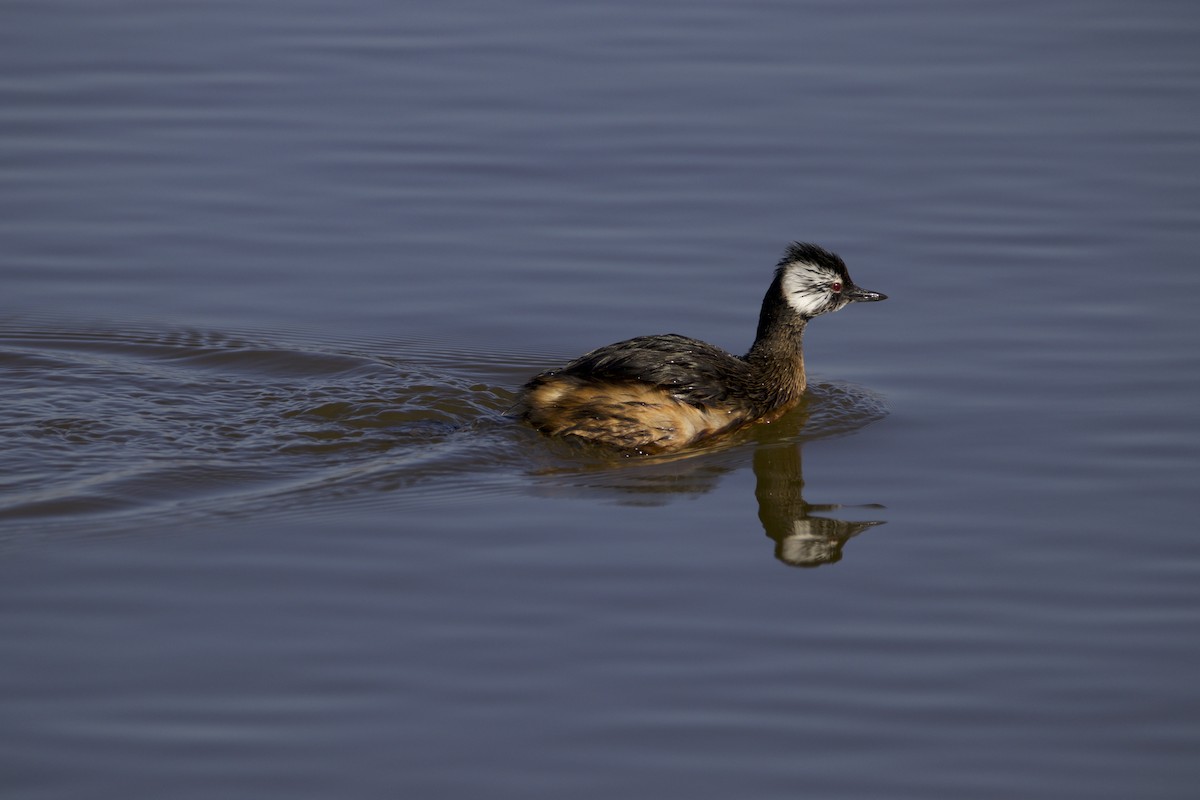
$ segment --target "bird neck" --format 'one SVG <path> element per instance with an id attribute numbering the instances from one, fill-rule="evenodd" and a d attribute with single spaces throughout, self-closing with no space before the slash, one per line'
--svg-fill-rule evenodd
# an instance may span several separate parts
<path id="1" fill-rule="evenodd" d="M 802 340 L 807 321 L 792 312 L 762 316 L 755 341 L 745 358 L 753 370 L 763 405 L 767 411 L 785 411 L 798 403 L 806 388 L 806 375 L 803 355 Z"/>

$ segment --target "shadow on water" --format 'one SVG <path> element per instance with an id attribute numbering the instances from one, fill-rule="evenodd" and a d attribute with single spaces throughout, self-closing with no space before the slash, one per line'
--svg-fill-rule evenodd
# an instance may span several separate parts
<path id="1" fill-rule="evenodd" d="M 885 415 L 883 403 L 864 389 L 844 384 L 816 382 L 801 407 L 772 425 L 754 427 L 707 447 L 674 456 L 627 458 L 545 439 L 504 414 L 515 398 L 514 390 L 545 356 L 473 353 L 444 343 L 384 341 L 310 342 L 286 333 L 235 335 L 196 331 L 84 329 L 0 323 L 0 384 L 9 405 L 0 440 L 8 467 L 0 475 L 0 538 L 12 546 L 36 534 L 146 532 L 182 523 L 337 512 L 378 505 L 417 513 L 424 504 L 502 494 L 580 497 L 631 505 L 658 505 L 711 491 L 726 474 L 751 466 L 756 476 L 759 519 L 781 562 L 807 567 L 837 561 L 847 540 L 880 522 L 847 522 L 828 516 L 838 508 L 804 501 L 801 452 L 804 441 L 854 432 Z"/>

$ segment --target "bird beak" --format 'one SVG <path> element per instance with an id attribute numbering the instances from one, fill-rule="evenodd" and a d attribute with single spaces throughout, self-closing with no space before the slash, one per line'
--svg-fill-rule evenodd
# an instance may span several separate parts
<path id="1" fill-rule="evenodd" d="M 887 299 L 887 296 L 881 293 L 870 291 L 854 286 L 850 288 L 847 295 L 851 301 L 879 301 Z"/>

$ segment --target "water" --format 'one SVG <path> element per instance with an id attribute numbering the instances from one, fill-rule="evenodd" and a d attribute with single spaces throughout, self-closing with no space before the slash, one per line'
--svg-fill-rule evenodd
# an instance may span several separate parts
<path id="1" fill-rule="evenodd" d="M 1200 779 L 1197 510 L 1200 252 L 1200 62 L 1193 53 L 1200 17 L 1187 3 L 888 4 L 778 3 L 274 3 L 9 3 L 0 32 L 0 522 L 0 777 L 5 797 L 621 796 L 1185 798 Z M 858 282 L 891 298 L 814 321 L 805 340 L 814 391 L 797 413 L 679 458 L 617 459 L 544 440 L 505 415 L 526 377 L 598 345 L 643 333 L 679 331 L 743 352 L 774 261 L 789 239 L 809 239 L 841 252 Z"/>

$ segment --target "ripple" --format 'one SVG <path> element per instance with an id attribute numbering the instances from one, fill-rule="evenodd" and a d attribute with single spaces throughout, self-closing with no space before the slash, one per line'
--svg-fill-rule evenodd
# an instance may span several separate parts
<path id="1" fill-rule="evenodd" d="M 497 415 L 512 402 L 510 392 L 431 364 L 323 349 L 309 344 L 197 331 L 29 329 L 0 328 L 0 378 L 9 400 L 3 446 L 20 479 L 0 483 L 0 520 L 94 519 L 105 515 L 155 512 L 184 505 L 216 511 L 234 494 L 253 504 L 298 481 L 308 485 L 328 482 L 330 471 L 368 463 L 384 454 L 433 448 L 460 428 L 486 415 Z"/>
<path id="2" fill-rule="evenodd" d="M 0 483 L 0 523 L 15 527 L 81 526 L 92 529 L 236 515 L 312 513 L 348 502 L 403 506 L 495 491 L 566 495 L 599 491 L 627 503 L 666 502 L 671 496 L 709 492 L 726 473 L 749 465 L 753 447 L 852 433 L 887 414 L 883 400 L 858 386 L 816 381 L 799 409 L 771 425 L 754 427 L 685 453 L 633 459 L 545 438 L 505 415 L 515 399 L 514 389 L 542 358 L 523 354 L 479 353 L 449 342 L 376 340 L 311 342 L 292 332 L 222 332 L 130 326 L 124 329 L 0 324 L 0 379 L 8 399 L 8 423 L 0 439 L 16 475 Z"/>

